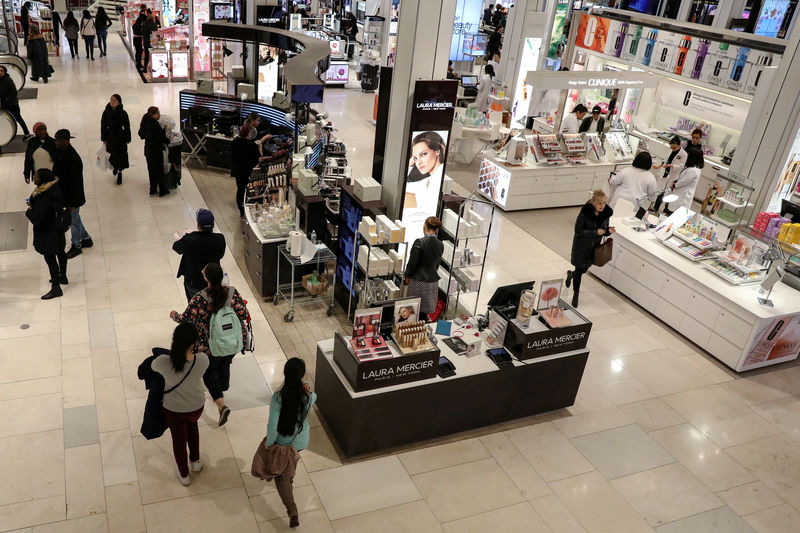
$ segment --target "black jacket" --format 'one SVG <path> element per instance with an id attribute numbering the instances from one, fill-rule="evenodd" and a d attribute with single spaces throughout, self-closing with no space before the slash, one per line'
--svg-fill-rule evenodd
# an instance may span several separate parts
<path id="1" fill-rule="evenodd" d="M 19 104 L 18 95 L 18 91 L 13 80 L 7 72 L 0 80 L 0 107 L 5 107 L 17 105 Z"/>
<path id="2" fill-rule="evenodd" d="M 231 175 L 239 179 L 250 178 L 253 168 L 258 164 L 260 156 L 257 144 L 251 139 L 238 136 L 232 142 L 231 152 L 232 158 Z"/>
<path id="3" fill-rule="evenodd" d="M 151 48 L 150 38 L 151 34 L 158 31 L 158 25 L 152 19 L 146 19 L 142 24 L 142 32 L 143 44 L 145 48 Z"/>
<path id="4" fill-rule="evenodd" d="M 483 16 L 482 19 L 484 24 L 490 25 L 492 21 L 493 13 L 494 13 L 490 8 L 486 8 L 483 12 Z"/>
<path id="5" fill-rule="evenodd" d="M 587 132 L 590 133 L 595 133 L 595 132 L 590 132 L 589 129 L 591 126 L 593 119 L 590 113 L 589 115 L 584 118 L 579 127 L 579 133 Z M 603 132 L 605 125 L 605 118 L 601 116 L 598 120 L 597 128 L 596 132 L 601 133 Z"/>
<path id="6" fill-rule="evenodd" d="M 169 140 L 164 130 L 158 122 L 158 121 L 147 115 L 143 120 L 138 133 L 141 139 L 145 140 L 145 145 L 144 152 L 146 157 L 162 157 L 163 149 L 169 144 Z"/>
<path id="7" fill-rule="evenodd" d="M 442 242 L 435 236 L 427 235 L 416 240 L 413 244 L 405 273 L 406 277 L 424 282 L 433 282 L 439 280 L 438 269 L 444 249 Z"/>
<path id="8" fill-rule="evenodd" d="M 120 103 L 115 109 L 108 103 L 101 117 L 101 141 L 106 144 L 106 149 L 110 156 L 110 162 L 116 170 L 123 170 L 129 168 L 129 162 L 127 144 L 131 142 L 131 134 L 129 116 Z"/>
<path id="9" fill-rule="evenodd" d="M 31 63 L 31 75 L 32 79 L 37 80 L 40 78 L 49 78 L 51 75 L 51 69 L 48 57 L 48 53 L 47 45 L 43 37 L 29 38 L 27 46 L 28 57 Z"/>
<path id="10" fill-rule="evenodd" d="M 81 159 L 74 147 L 71 144 L 62 149 L 57 149 L 54 161 L 53 174 L 58 177 L 66 203 L 70 207 L 80 207 L 86 203 L 83 178 L 83 164 Z"/>
<path id="11" fill-rule="evenodd" d="M 31 221 L 33 228 L 33 244 L 36 251 L 43 255 L 52 255 L 64 250 L 66 244 L 65 233 L 59 229 L 56 219 L 56 209 L 65 204 L 58 178 L 35 189 L 30 198 L 30 208 L 26 213 L 27 218 Z"/>
<path id="12" fill-rule="evenodd" d="M 112 24 L 111 20 L 108 18 L 107 14 L 102 13 L 98 13 L 95 17 L 95 21 L 96 31 L 100 31 L 107 30 Z"/>
<path id="13" fill-rule="evenodd" d="M 195 288 L 203 288 L 208 285 L 203 276 L 202 269 L 209 263 L 219 263 L 225 252 L 225 239 L 222 234 L 202 231 L 196 231 L 185 235 L 173 243 L 173 250 L 182 256 L 179 266 L 177 277 L 184 276 L 184 280 L 188 280 L 191 286 Z"/>
<path id="14" fill-rule="evenodd" d="M 610 218 L 613 214 L 612 208 L 607 205 L 599 215 L 596 215 L 594 207 L 591 202 L 587 202 L 582 208 L 576 220 L 575 224 L 573 241 L 571 253 L 571 264 L 579 268 L 588 268 L 592 263 L 594 259 L 594 250 L 601 242 L 602 236 L 597 234 L 597 230 L 602 228 L 606 230 L 606 235 L 608 235 L 609 222 Z"/>
<path id="15" fill-rule="evenodd" d="M 161 355 L 169 353 L 169 350 L 162 348 L 152 348 L 152 355 L 145 359 L 139 366 L 137 370 L 137 375 L 139 379 L 145 381 L 145 387 L 149 391 L 145 406 L 145 411 L 140 432 L 147 439 L 152 439 L 160 437 L 166 431 L 167 427 L 165 418 L 163 414 L 163 399 L 165 387 L 165 381 L 162 375 L 152 369 L 152 362 Z"/>
<path id="16" fill-rule="evenodd" d="M 56 158 L 56 146 L 53 138 L 49 136 L 45 137 L 42 141 L 38 136 L 34 135 L 28 142 L 26 149 L 24 164 L 24 176 L 30 179 L 37 169 L 34 168 L 33 154 L 41 145 L 50 155 L 54 162 Z"/>
<path id="17" fill-rule="evenodd" d="M 137 18 L 132 26 L 132 32 L 135 37 L 142 37 L 142 27 L 143 23 L 147 20 L 146 14 L 141 13 Z"/>

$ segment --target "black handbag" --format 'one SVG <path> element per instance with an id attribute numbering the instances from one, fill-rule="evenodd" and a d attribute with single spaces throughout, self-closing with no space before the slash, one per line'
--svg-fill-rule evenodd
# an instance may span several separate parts
<path id="1" fill-rule="evenodd" d="M 164 381 L 162 376 L 151 369 L 152 361 L 157 357 L 170 351 L 161 348 L 154 348 L 152 356 L 147 358 L 139 367 L 139 378 L 145 380 L 149 392 L 144 411 L 142 424 L 140 432 L 148 441 L 162 436 L 168 427 L 166 421 L 163 410 L 163 399 L 164 395 L 174 390 L 181 385 L 191 372 L 196 362 L 196 357 L 192 362 L 190 369 L 179 382 L 168 390 L 164 390 Z"/>

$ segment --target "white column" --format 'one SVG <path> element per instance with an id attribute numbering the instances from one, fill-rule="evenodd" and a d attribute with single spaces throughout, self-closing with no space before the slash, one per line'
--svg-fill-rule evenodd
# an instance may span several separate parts
<path id="1" fill-rule="evenodd" d="M 452 37 L 456 0 L 403 0 L 401 4 L 401 16 L 399 21 L 397 51 L 392 80 L 391 98 L 389 108 L 390 119 L 386 137 L 387 148 L 384 162 L 382 184 L 382 201 L 386 204 L 388 214 L 392 217 L 399 217 L 403 184 L 407 164 L 405 147 L 409 131 L 412 97 L 416 80 L 442 79 L 446 77 L 450 45 Z"/>
<path id="2" fill-rule="evenodd" d="M 746 0 L 721 0 L 717 13 L 714 18 L 712 26 L 719 29 L 726 29 L 731 19 L 740 16 L 746 4 Z M 752 15 L 757 17 L 757 14 Z"/>
<path id="3" fill-rule="evenodd" d="M 771 79 L 762 80 L 765 85 L 755 96 L 737 147 L 731 167 L 732 171 L 748 177 L 755 182 L 756 192 L 754 199 L 756 213 L 766 207 L 777 179 L 783 167 L 800 125 L 800 101 L 797 97 L 800 92 L 800 32 L 796 32 L 787 42 L 786 50 L 780 64 Z"/>
<path id="4" fill-rule="evenodd" d="M 383 28 L 383 45 L 381 51 L 381 60 L 380 62 L 381 66 L 386 66 L 389 47 L 390 30 L 392 6 L 392 0 L 381 0 L 379 13 L 385 20 Z M 401 3 L 401 10 L 402 8 L 402 1 Z"/>
<path id="5" fill-rule="evenodd" d="M 692 0 L 682 0 L 680 7 L 677 14 L 677 18 L 676 22 L 686 22 L 690 13 L 692 4 Z"/>

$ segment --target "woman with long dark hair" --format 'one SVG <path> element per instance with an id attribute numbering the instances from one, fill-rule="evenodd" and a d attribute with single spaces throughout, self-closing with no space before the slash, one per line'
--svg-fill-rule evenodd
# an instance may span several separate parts
<path id="1" fill-rule="evenodd" d="M 199 453 L 199 431 L 197 423 L 203 411 L 205 396 L 202 377 L 209 366 L 209 357 L 205 352 L 195 350 L 198 340 L 198 334 L 193 324 L 181 323 L 174 330 L 169 353 L 158 356 L 151 363 L 152 370 L 162 375 L 164 379 L 163 411 L 172 439 L 174 457 L 177 465 L 177 475 L 182 485 L 186 486 L 190 484 L 189 470 L 196 472 L 200 472 L 203 466 Z M 187 445 L 189 452 L 187 458 Z"/>
<path id="2" fill-rule="evenodd" d="M 286 362 L 283 370 L 284 382 L 280 389 L 272 395 L 269 411 L 266 446 L 270 446 L 274 444 L 293 447 L 298 451 L 305 449 L 309 442 L 310 427 L 307 419 L 310 411 L 317 398 L 316 393 L 312 392 L 309 385 L 303 381 L 306 370 L 305 362 L 301 359 L 294 357 Z M 275 481 L 277 490 L 286 508 L 290 521 L 289 526 L 293 528 L 299 526 L 298 510 L 294 501 L 292 485 L 294 479 L 284 476 L 276 476 Z"/>
<path id="3" fill-rule="evenodd" d="M 95 36 L 97 32 L 95 22 L 87 8 L 85 9 L 80 23 L 80 34 L 84 40 L 86 53 L 86 58 L 90 58 L 94 62 L 94 57 L 93 53 Z"/>
<path id="4" fill-rule="evenodd" d="M 231 148 L 231 174 L 235 179 L 237 187 L 236 198 L 236 203 L 240 213 L 240 217 L 244 218 L 245 214 L 244 209 L 244 197 L 246 188 L 252 174 L 254 168 L 262 158 L 257 144 L 250 136 L 251 129 L 248 125 L 244 125 L 240 130 L 239 135 L 233 140 Z"/>
<path id="5" fill-rule="evenodd" d="M 437 217 L 428 217 L 424 224 L 424 237 L 414 240 L 405 272 L 406 281 L 408 285 L 407 293 L 408 297 L 417 297 L 421 299 L 419 311 L 422 316 L 426 316 L 435 312 L 438 298 L 438 282 L 440 278 L 438 270 L 443 253 L 443 244 L 437 237 L 438 230 L 442 227 L 442 223 Z"/>
<path id="6" fill-rule="evenodd" d="M 95 16 L 95 24 L 98 43 L 98 49 L 99 47 L 101 57 L 107 56 L 107 38 L 108 30 L 112 23 L 102 6 L 99 6 Z"/>
<path id="7" fill-rule="evenodd" d="M 129 161 L 127 147 L 131 140 L 131 135 L 129 117 L 127 113 L 123 108 L 122 99 L 119 94 L 112 94 L 109 102 L 106 106 L 101 119 L 101 140 L 110 156 L 109 161 L 117 178 L 117 185 L 122 184 L 122 171 L 129 168 Z"/>
<path id="8" fill-rule="evenodd" d="M 80 29 L 80 25 L 73 12 L 72 11 L 68 11 L 63 23 L 64 33 L 67 40 L 72 58 L 79 57 L 78 42 L 79 33 Z"/>
<path id="9" fill-rule="evenodd" d="M 144 152 L 146 159 L 150 184 L 149 191 L 150 196 L 155 196 L 158 190 L 159 198 L 169 194 L 164 177 L 164 150 L 169 144 L 169 139 L 159 121 L 161 115 L 158 107 L 150 106 L 141 120 L 138 135 L 145 143 Z"/>
<path id="10" fill-rule="evenodd" d="M 198 339 L 196 349 L 211 355 L 211 360 L 208 370 L 203 377 L 205 383 L 219 411 L 218 426 L 225 425 L 230 414 L 230 409 L 225 405 L 224 392 L 228 390 L 230 378 L 230 366 L 236 353 L 241 350 L 247 337 L 247 325 L 251 319 L 244 301 L 239 293 L 233 286 L 223 286 L 223 270 L 218 263 L 208 263 L 202 271 L 208 286 L 193 297 L 183 313 L 172 311 L 169 316 L 176 322 L 192 322 L 198 330 Z M 242 344 L 236 346 L 236 351 L 228 350 L 233 353 L 217 353 L 210 337 L 212 315 L 230 306 L 238 319 L 242 337 Z"/>

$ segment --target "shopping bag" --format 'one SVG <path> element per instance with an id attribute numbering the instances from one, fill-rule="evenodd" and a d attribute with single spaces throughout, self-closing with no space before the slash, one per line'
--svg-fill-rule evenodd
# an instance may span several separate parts
<path id="1" fill-rule="evenodd" d="M 96 154 L 96 164 L 99 169 L 103 171 L 107 171 L 111 170 L 110 159 L 110 153 L 106 149 L 105 144 L 102 144 L 100 148 Z"/>
<path id="2" fill-rule="evenodd" d="M 607 238 L 603 243 L 594 248 L 594 254 L 593 265 L 600 267 L 604 266 L 612 260 L 613 254 L 613 238 Z"/>
<path id="3" fill-rule="evenodd" d="M 172 168 L 172 164 L 169 160 L 169 153 L 168 148 L 165 147 L 162 152 L 163 170 L 164 174 L 166 174 L 170 172 Z"/>

